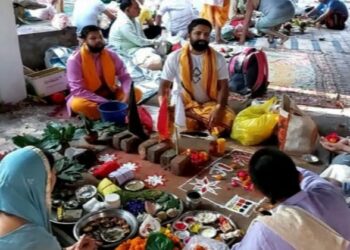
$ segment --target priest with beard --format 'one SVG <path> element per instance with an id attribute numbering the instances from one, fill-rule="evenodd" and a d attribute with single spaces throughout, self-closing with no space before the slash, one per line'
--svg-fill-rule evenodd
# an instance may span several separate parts
<path id="1" fill-rule="evenodd" d="M 123 102 L 128 102 L 129 93 L 132 80 L 126 69 L 125 65 L 115 52 L 105 48 L 105 44 L 101 30 L 98 26 L 90 25 L 84 27 L 81 32 L 80 36 L 82 43 L 79 49 L 71 55 L 67 62 L 67 76 L 70 93 L 67 99 L 67 106 L 70 114 L 72 112 L 81 114 L 92 120 L 96 120 L 100 118 L 100 114 L 98 110 L 98 105 L 111 100 L 117 100 Z M 142 95 L 141 91 L 135 87 L 135 95 L 136 101 L 140 100 Z"/>
<path id="2" fill-rule="evenodd" d="M 229 77 L 228 68 L 224 56 L 219 53 L 209 46 L 209 40 L 212 29 L 211 23 L 205 19 L 199 18 L 193 20 L 188 27 L 189 44 L 187 44 L 180 50 L 178 50 L 169 55 L 165 63 L 161 77 L 162 79 L 159 92 L 159 101 L 160 106 L 164 100 L 168 100 L 172 92 L 172 99 L 174 104 L 176 97 L 176 93 L 181 96 L 184 105 L 186 120 L 186 126 L 188 130 L 195 130 L 206 129 L 210 130 L 217 129 L 219 133 L 224 132 L 228 133 L 231 129 L 235 114 L 227 105 L 229 89 L 228 88 L 228 81 Z"/>

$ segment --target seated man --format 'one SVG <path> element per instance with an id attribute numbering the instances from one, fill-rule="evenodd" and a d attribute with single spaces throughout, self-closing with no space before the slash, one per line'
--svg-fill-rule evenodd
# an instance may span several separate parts
<path id="1" fill-rule="evenodd" d="M 228 68 L 224 57 L 209 46 L 209 39 L 212 26 L 208 20 L 199 18 L 192 21 L 188 27 L 188 32 L 190 43 L 186 45 L 180 50 L 178 50 L 169 55 L 165 63 L 161 79 L 159 102 L 162 102 L 164 96 L 168 96 L 174 80 L 177 85 L 174 90 L 181 93 L 183 102 L 185 107 L 187 128 L 191 130 L 199 129 L 201 124 L 210 129 L 216 127 L 220 128 L 220 131 L 230 131 L 235 117 L 234 112 L 227 107 L 228 91 Z"/>
<path id="2" fill-rule="evenodd" d="M 191 1 L 185 0 L 179 0 L 175 1 L 171 0 L 163 0 L 160 5 L 158 12 L 157 10 L 156 22 L 157 26 L 162 24 L 162 17 L 167 14 L 168 19 L 166 23 L 165 22 L 165 27 L 169 30 L 172 36 L 178 35 L 179 37 L 186 38 L 187 34 L 187 28 L 190 23 L 195 17 L 194 10 Z"/>
<path id="3" fill-rule="evenodd" d="M 310 17 L 314 19 L 314 23 L 319 26 L 322 24 L 325 24 L 327 28 L 331 29 L 335 29 L 342 30 L 345 28 L 345 23 L 348 18 L 348 11 L 346 5 L 342 2 L 338 0 L 319 0 L 320 4 L 315 8 L 310 11 L 310 12 L 306 14 L 306 17 Z"/>
<path id="4" fill-rule="evenodd" d="M 282 152 L 276 149 L 265 148 L 258 151 L 252 156 L 249 165 L 249 173 L 256 191 L 266 196 L 275 207 L 272 212 L 272 215 L 258 216 L 251 224 L 243 240 L 232 247 L 232 250 L 245 249 L 253 250 L 258 249 L 274 250 L 311 249 L 348 249 L 350 245 L 350 212 L 341 193 L 340 189 L 312 172 L 296 167 L 291 158 Z"/>
<path id="5" fill-rule="evenodd" d="M 110 10 L 106 9 L 106 7 L 102 1 L 100 0 L 76 0 L 74 4 L 74 7 L 72 17 L 72 24 L 77 27 L 77 32 L 79 35 L 82 29 L 82 28 L 89 25 L 93 25 L 98 26 L 99 17 L 103 12 L 111 21 L 115 21 L 116 17 Z"/>
<path id="6" fill-rule="evenodd" d="M 151 47 L 157 44 L 155 39 L 148 39 L 146 38 L 141 25 L 136 18 L 140 15 L 140 8 L 138 2 L 135 0 L 121 0 L 120 4 L 120 8 L 121 12 L 117 20 L 113 24 L 110 31 L 109 36 L 109 44 L 113 45 L 118 51 L 121 55 L 124 53 L 129 56 L 133 56 L 133 62 L 138 65 L 147 68 L 154 70 L 160 70 L 162 66 L 162 60 L 160 56 L 156 54 L 155 50 Z"/>
<path id="7" fill-rule="evenodd" d="M 348 138 L 343 138 L 343 137 L 337 142 L 333 143 L 328 141 L 323 137 L 321 137 L 320 140 L 320 144 L 326 149 L 332 152 L 337 153 L 339 154 L 333 159 L 331 164 L 333 164 L 346 165 L 350 167 L 350 139 Z"/>
<path id="8" fill-rule="evenodd" d="M 96 26 L 91 25 L 83 28 L 81 32 L 81 38 L 83 41 L 81 48 L 70 57 L 67 62 L 67 75 L 70 92 L 67 103 L 68 110 L 82 114 L 90 119 L 96 120 L 100 118 L 100 114 L 98 110 L 98 105 L 108 101 L 109 99 L 127 102 L 132 81 L 121 59 L 113 52 L 104 48 L 105 46 L 100 28 Z M 137 101 L 141 98 L 141 92 L 138 90 L 135 91 Z"/>

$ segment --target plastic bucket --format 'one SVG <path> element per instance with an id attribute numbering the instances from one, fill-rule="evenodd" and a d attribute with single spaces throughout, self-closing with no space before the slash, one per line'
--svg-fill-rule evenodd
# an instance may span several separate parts
<path id="1" fill-rule="evenodd" d="M 103 103 L 99 105 L 99 110 L 101 117 L 102 121 L 109 122 L 114 122 L 119 125 L 125 125 L 125 120 L 127 113 L 128 105 L 124 103 L 116 101 L 113 101 L 109 102 Z"/>

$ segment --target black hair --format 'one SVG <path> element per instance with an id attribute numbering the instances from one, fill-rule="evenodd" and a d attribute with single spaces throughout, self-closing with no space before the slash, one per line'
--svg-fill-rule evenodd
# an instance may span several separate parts
<path id="1" fill-rule="evenodd" d="M 49 152 L 45 151 L 43 151 L 43 152 L 47 159 L 49 163 L 51 170 L 54 166 L 55 160 L 53 155 Z"/>
<path id="2" fill-rule="evenodd" d="M 80 33 L 80 38 L 85 39 L 86 39 L 89 33 L 92 32 L 100 31 L 102 29 L 97 26 L 93 25 L 88 25 L 84 27 L 83 27 Z"/>
<path id="3" fill-rule="evenodd" d="M 190 24 L 188 26 L 188 34 L 190 34 L 195 27 L 199 25 L 202 25 L 206 26 L 210 28 L 210 32 L 212 29 L 212 24 L 206 19 L 201 18 L 197 18 L 197 19 L 192 20 Z"/>
<path id="4" fill-rule="evenodd" d="M 249 163 L 249 173 L 252 181 L 256 188 L 269 198 L 272 204 L 290 197 L 300 191 L 300 181 L 299 177 L 300 175 L 293 161 L 289 156 L 277 149 L 271 148 L 265 148 L 257 151 L 252 157 Z"/>
<path id="5" fill-rule="evenodd" d="M 122 10 L 124 12 L 126 8 L 130 7 L 132 4 L 133 0 L 120 0 L 119 2 L 119 6 L 120 10 Z"/>

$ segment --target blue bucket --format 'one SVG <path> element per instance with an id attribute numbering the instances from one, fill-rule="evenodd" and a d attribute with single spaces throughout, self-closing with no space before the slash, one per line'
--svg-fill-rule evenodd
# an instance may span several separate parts
<path id="1" fill-rule="evenodd" d="M 125 120 L 127 113 L 128 105 L 124 103 L 116 101 L 111 101 L 109 102 L 103 103 L 99 105 L 99 110 L 101 117 L 102 121 L 109 122 L 114 122 L 119 125 L 125 125 Z"/>

